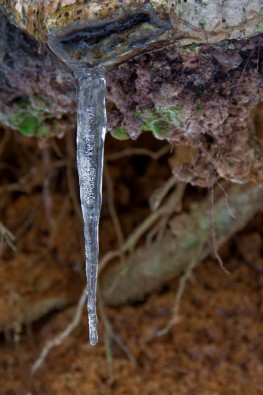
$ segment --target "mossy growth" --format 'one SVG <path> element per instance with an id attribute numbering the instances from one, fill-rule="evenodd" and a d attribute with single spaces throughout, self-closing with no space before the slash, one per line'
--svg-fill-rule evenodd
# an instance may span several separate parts
<path id="1" fill-rule="evenodd" d="M 142 124 L 140 128 L 141 132 L 148 131 L 152 132 L 155 137 L 162 140 L 168 137 L 171 131 L 175 128 L 179 128 L 183 127 L 183 121 L 180 112 L 181 108 L 178 106 L 168 108 L 162 108 L 156 109 L 152 112 L 139 113 L 135 114 L 142 120 Z"/>
<path id="2" fill-rule="evenodd" d="M 18 130 L 21 133 L 27 136 L 32 137 L 47 137 L 47 132 L 45 128 L 43 120 L 40 118 L 38 114 L 31 113 L 26 111 L 18 111 L 10 118 L 10 122 L 11 126 Z"/>
<path id="3" fill-rule="evenodd" d="M 46 138 L 50 134 L 46 125 L 45 120 L 54 118 L 48 113 L 50 112 L 46 112 L 46 108 L 43 103 L 39 104 L 40 102 L 40 96 L 38 97 L 33 97 L 30 99 L 28 98 L 19 100 L 15 105 L 14 112 L 10 115 L 9 119 L 9 123 L 11 127 L 19 131 L 20 133 L 29 137 L 39 137 Z"/>
<path id="4" fill-rule="evenodd" d="M 113 137 L 119 140 L 125 140 L 129 139 L 129 135 L 126 130 L 123 126 L 118 126 L 118 127 L 114 129 L 111 133 Z"/>

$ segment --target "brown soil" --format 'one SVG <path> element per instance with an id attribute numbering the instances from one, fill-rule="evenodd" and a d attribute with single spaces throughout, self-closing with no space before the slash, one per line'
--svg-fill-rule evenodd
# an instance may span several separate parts
<path id="1" fill-rule="evenodd" d="M 159 293 L 153 294 L 142 303 L 115 309 L 107 308 L 107 313 L 114 329 L 136 359 L 136 363 L 129 361 L 123 351 L 112 342 L 110 348 L 113 359 L 112 366 L 115 379 L 114 384 L 109 384 L 109 372 L 104 343 L 104 330 L 100 318 L 100 344 L 94 348 L 89 345 L 86 311 L 78 328 L 58 347 L 52 350 L 43 366 L 31 378 L 30 369 L 46 342 L 64 329 L 71 319 L 84 282 L 82 246 L 82 227 L 72 203 L 77 187 L 70 136 L 67 144 L 63 141 L 52 141 L 37 148 L 37 142 L 14 134 L 4 133 L 0 144 L 1 158 L 0 217 L 3 224 L 15 234 L 17 251 L 13 252 L 7 245 L 3 246 L 0 261 L 0 326 L 3 330 L 0 345 L 0 395 L 7 395 L 47 395 L 143 394 L 254 395 L 263 394 L 263 276 L 262 241 L 263 236 L 262 215 L 258 214 L 246 229 L 226 244 L 220 251 L 230 275 L 226 275 L 213 260 L 209 259 L 199 265 L 186 288 L 181 306 L 180 320 L 167 336 L 157 337 L 157 331 L 165 325 L 170 317 L 179 280 L 173 280 Z M 156 163 L 145 156 L 128 157 L 108 164 L 110 173 L 115 186 L 115 201 L 125 238 L 149 212 L 147 201 L 153 191 L 169 177 L 170 171 L 166 155 Z M 101 254 L 117 246 L 109 212 L 107 191 L 104 186 L 104 200 L 100 234 Z M 126 148 L 143 147 L 156 151 L 164 145 L 146 135 L 137 142 L 117 142 L 108 137 L 106 155 Z M 187 194 L 188 201 L 203 193 L 198 190 L 188 189 Z M 28 323 L 38 318 L 32 325 Z"/>

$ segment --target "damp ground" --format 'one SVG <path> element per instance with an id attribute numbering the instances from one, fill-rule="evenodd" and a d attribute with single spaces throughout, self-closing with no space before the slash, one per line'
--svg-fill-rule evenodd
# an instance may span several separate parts
<path id="1" fill-rule="evenodd" d="M 158 331 L 169 321 L 178 284 L 177 278 L 139 303 L 116 308 L 106 308 L 106 313 L 116 334 L 120 337 L 135 360 L 131 362 L 115 342 L 111 342 L 105 349 L 103 321 L 99 321 L 99 343 L 96 347 L 89 346 L 87 315 L 85 311 L 78 327 L 61 345 L 51 351 L 42 367 L 31 378 L 30 369 L 47 341 L 62 331 L 71 320 L 79 297 L 85 283 L 82 226 L 79 215 L 77 182 L 74 155 L 74 136 L 69 133 L 61 141 L 53 140 L 48 143 L 22 137 L 18 133 L 4 132 L 1 141 L 1 197 L 0 202 L 1 222 L 16 236 L 14 252 L 6 243 L 2 246 L 0 262 L 0 322 L 2 331 L 0 337 L 0 395 L 7 395 L 85 395 L 163 394 L 180 395 L 255 395 L 263 394 L 263 261 L 262 255 L 263 217 L 260 213 L 239 233 L 221 248 L 220 253 L 231 275 L 226 275 L 210 257 L 196 268 L 183 296 L 178 322 L 166 336 L 158 337 Z M 108 136 L 106 144 L 106 157 L 127 149 L 125 158 L 108 161 L 107 165 L 114 187 L 116 208 L 125 238 L 149 213 L 148 198 L 160 186 L 170 177 L 169 152 L 156 161 L 144 155 L 128 155 L 130 150 L 141 148 L 157 152 L 166 145 L 145 135 L 136 142 L 130 141 L 117 142 Z M 105 182 L 100 235 L 101 255 L 117 246 L 109 208 L 109 194 Z M 187 200 L 196 199 L 204 191 L 188 188 Z M 114 377 L 114 384 L 108 381 Z"/>

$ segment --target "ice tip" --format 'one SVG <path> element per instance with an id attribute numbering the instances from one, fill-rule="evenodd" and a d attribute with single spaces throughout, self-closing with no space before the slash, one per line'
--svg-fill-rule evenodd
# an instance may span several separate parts
<path id="1" fill-rule="evenodd" d="M 98 342 L 98 336 L 97 329 L 95 328 L 90 328 L 89 333 L 89 342 L 91 346 L 95 346 Z"/>
<path id="2" fill-rule="evenodd" d="M 96 314 L 90 314 L 89 317 L 89 341 L 90 345 L 94 346 L 95 345 L 98 343 L 98 339 L 97 324 L 97 318 Z"/>

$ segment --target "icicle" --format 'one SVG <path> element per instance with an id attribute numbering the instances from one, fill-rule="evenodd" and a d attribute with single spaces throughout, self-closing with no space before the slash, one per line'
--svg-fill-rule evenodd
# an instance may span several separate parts
<path id="1" fill-rule="evenodd" d="M 68 18 L 69 13 L 55 13 L 54 18 L 49 21 L 48 40 L 48 45 L 50 49 L 60 60 L 66 64 L 73 73 L 77 82 L 77 114 L 78 120 L 77 143 L 77 157 L 80 187 L 80 196 L 85 228 L 85 243 L 88 304 L 90 343 L 94 345 L 98 342 L 97 329 L 96 304 L 96 292 L 98 257 L 98 228 L 100 215 L 104 141 L 106 128 L 105 91 L 106 87 L 105 80 L 101 66 L 109 68 L 145 51 L 151 45 L 156 49 L 156 43 L 162 44 L 162 38 L 172 27 L 170 21 L 165 21 L 157 16 L 148 2 L 137 7 L 131 7 L 120 2 L 119 6 L 115 9 L 117 15 L 112 15 L 109 1 L 105 5 L 105 14 L 109 14 L 107 19 L 97 20 L 82 19 L 78 16 L 76 20 Z M 83 3 L 83 7 L 87 10 L 90 6 Z M 67 24 L 63 18 L 66 14 Z M 86 11 L 83 15 L 87 15 Z"/>
<path id="2" fill-rule="evenodd" d="M 81 69 L 74 73 L 77 83 L 77 162 L 79 178 L 81 204 L 83 215 L 85 230 L 85 247 L 88 303 L 89 329 L 89 334 L 90 344 L 94 345 L 98 342 L 97 327 L 96 304 L 96 291 L 98 264 L 98 256 L 99 248 L 98 233 L 99 221 L 102 198 L 102 179 L 103 165 L 104 143 L 106 131 L 106 111 L 105 102 L 106 82 L 102 70 L 96 69 Z"/>

